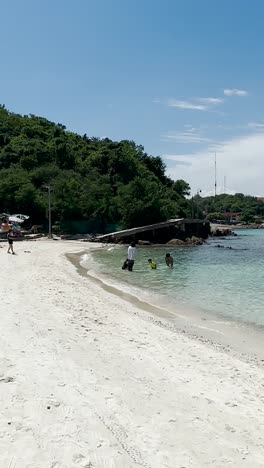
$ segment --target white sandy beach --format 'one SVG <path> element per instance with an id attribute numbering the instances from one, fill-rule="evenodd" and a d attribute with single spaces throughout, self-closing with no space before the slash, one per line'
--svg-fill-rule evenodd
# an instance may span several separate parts
<path id="1" fill-rule="evenodd" d="M 17 256 L 6 255 L 6 244 L 1 243 L 0 386 L 0 468 L 147 468 L 264 467 L 264 372 L 262 367 L 183 334 L 173 332 L 151 318 L 148 313 L 104 290 L 88 279 L 79 275 L 75 268 L 65 257 L 65 252 L 78 252 L 88 245 L 75 242 L 40 241 L 15 243 Z"/>

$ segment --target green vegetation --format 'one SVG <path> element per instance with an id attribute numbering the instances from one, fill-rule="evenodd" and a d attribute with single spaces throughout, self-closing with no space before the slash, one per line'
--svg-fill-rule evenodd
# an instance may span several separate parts
<path id="1" fill-rule="evenodd" d="M 240 220 L 247 223 L 258 222 L 258 220 L 264 218 L 264 203 L 255 197 L 249 196 L 240 193 L 236 193 L 238 194 L 232 195 L 224 194 L 213 197 L 208 197 L 202 198 L 198 196 L 194 197 L 196 203 L 199 207 L 199 209 L 208 215 L 208 219 L 211 220 L 216 219 L 221 220 L 225 219 L 222 213 L 233 212 L 241 213 L 241 217 Z"/>
<path id="2" fill-rule="evenodd" d="M 181 180 L 175 182 L 166 176 L 164 163 L 161 158 L 148 155 L 142 146 L 126 140 L 116 142 L 109 139 L 90 138 L 67 131 L 64 126 L 33 115 L 23 116 L 9 112 L 4 106 L 0 106 L 0 212 L 20 212 L 30 215 L 33 223 L 43 223 L 46 218 L 47 194 L 43 186 L 48 183 L 52 185 L 52 200 L 53 220 L 62 224 L 68 221 L 92 220 L 102 232 L 108 224 L 118 224 L 125 228 L 163 221 L 170 218 L 190 215 L 190 202 L 185 198 L 189 193 L 190 189 L 187 183 Z"/>

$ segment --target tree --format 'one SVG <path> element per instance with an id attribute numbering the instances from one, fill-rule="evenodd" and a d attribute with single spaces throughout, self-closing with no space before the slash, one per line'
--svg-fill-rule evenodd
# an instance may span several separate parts
<path id="1" fill-rule="evenodd" d="M 164 194 L 161 184 L 156 180 L 149 177 L 143 178 L 138 176 L 126 186 L 120 186 L 118 194 L 119 196 L 119 206 L 122 217 L 124 227 L 128 228 L 143 225 L 151 224 L 166 220 L 171 217 L 175 217 L 176 207 L 175 203 Z"/>
<path id="2" fill-rule="evenodd" d="M 178 196 L 178 197 L 182 198 L 186 197 L 190 195 L 190 187 L 188 183 L 183 180 L 178 180 L 174 182 L 173 183 L 172 188 Z"/>
<path id="3" fill-rule="evenodd" d="M 207 215 L 207 219 L 210 221 L 224 220 L 225 219 L 224 215 L 220 212 L 213 212 L 215 213 L 210 213 Z"/>
<path id="4" fill-rule="evenodd" d="M 256 198 L 251 196 L 239 193 L 234 195 L 222 194 L 215 197 L 206 197 L 204 198 L 200 197 L 200 206 L 208 213 L 219 213 L 232 212 L 241 213 L 241 221 L 247 222 L 244 220 L 251 219 L 253 223 L 254 216 L 259 216 L 264 217 L 264 203 Z"/>
<path id="5" fill-rule="evenodd" d="M 128 140 L 113 141 L 108 138 L 100 139 L 67 131 L 65 126 L 35 115 L 23 116 L 11 112 L 0 105 L 0 211 L 14 212 L 23 211 L 30 216 L 33 223 L 43 223 L 47 206 L 47 200 L 43 185 L 50 183 L 53 187 L 52 198 L 53 221 L 86 220 L 95 220 L 101 226 L 118 223 L 127 228 L 165 220 L 172 217 L 185 217 L 190 211 L 190 205 L 186 198 L 190 192 L 189 184 L 181 180 L 175 182 L 166 175 L 166 167 L 161 157 L 148 155 L 142 146 Z"/>
<path id="6" fill-rule="evenodd" d="M 255 217 L 254 219 L 255 214 L 254 210 L 245 210 L 243 213 L 242 218 L 241 216 L 241 221 L 248 224 L 249 223 L 254 223 L 255 221 Z"/>

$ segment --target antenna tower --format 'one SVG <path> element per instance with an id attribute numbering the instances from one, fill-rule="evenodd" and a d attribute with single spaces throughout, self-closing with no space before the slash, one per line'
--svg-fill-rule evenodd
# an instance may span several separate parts
<path id="1" fill-rule="evenodd" d="M 216 198 L 217 188 L 217 171 L 216 156 L 216 152 L 215 155 L 215 184 L 214 189 L 215 187 L 214 194 Z"/>

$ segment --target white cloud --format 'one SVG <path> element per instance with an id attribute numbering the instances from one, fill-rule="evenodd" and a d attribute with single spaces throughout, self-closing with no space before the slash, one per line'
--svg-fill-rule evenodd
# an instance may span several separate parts
<path id="1" fill-rule="evenodd" d="M 208 97 L 196 97 L 189 100 L 181 100 L 171 99 L 167 102 L 169 107 L 173 107 L 181 109 L 197 110 L 204 111 L 208 111 L 213 107 L 224 102 L 224 100 L 220 98 Z"/>
<path id="2" fill-rule="evenodd" d="M 195 110 L 206 111 L 208 108 L 209 107 L 201 104 L 197 104 L 193 102 L 189 101 L 181 101 L 173 99 L 170 99 L 168 102 L 168 106 L 171 107 L 173 107 L 181 109 Z"/>
<path id="3" fill-rule="evenodd" d="M 227 96 L 247 96 L 248 94 L 249 93 L 245 90 L 238 89 L 234 88 L 230 89 L 224 89 L 224 95 Z"/>
<path id="4" fill-rule="evenodd" d="M 258 196 L 264 196 L 264 186 L 263 182 L 264 164 L 263 152 L 264 144 L 264 133 L 257 132 L 253 134 L 234 139 L 216 147 L 210 146 L 201 151 L 188 154 L 167 154 L 163 156 L 167 165 L 169 174 L 176 179 L 184 179 L 191 185 L 194 194 L 198 186 L 205 192 L 209 192 L 213 190 L 214 182 L 214 149 L 217 153 L 217 174 L 218 186 L 223 188 L 224 175 L 227 179 L 226 188 L 233 192 L 242 192 Z"/>
<path id="5" fill-rule="evenodd" d="M 200 131 L 190 126 L 185 126 L 186 130 L 182 132 L 172 131 L 167 132 L 162 135 L 162 139 L 166 141 L 171 141 L 180 143 L 195 144 L 208 143 L 211 141 L 210 140 L 202 135 Z"/>
<path id="6" fill-rule="evenodd" d="M 256 129 L 264 129 L 264 123 L 262 122 L 249 122 L 248 125 L 248 127 Z"/>
<path id="7" fill-rule="evenodd" d="M 213 105 L 220 104 L 224 102 L 224 99 L 218 98 L 213 98 L 209 97 L 207 98 L 197 98 L 198 101 L 206 104 L 211 104 Z"/>

